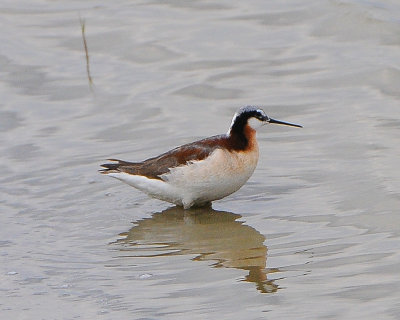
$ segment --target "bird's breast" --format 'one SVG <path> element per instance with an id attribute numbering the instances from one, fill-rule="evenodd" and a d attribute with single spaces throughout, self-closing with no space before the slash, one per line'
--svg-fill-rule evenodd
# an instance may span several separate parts
<path id="1" fill-rule="evenodd" d="M 180 187 L 203 188 L 226 189 L 230 192 L 233 192 L 240 188 L 250 177 L 255 170 L 258 160 L 258 147 L 256 146 L 250 150 L 242 151 L 231 151 L 219 148 L 215 150 L 206 158 L 202 160 L 188 162 L 187 164 L 171 169 L 169 173 L 163 175 L 162 179 L 170 183 Z"/>

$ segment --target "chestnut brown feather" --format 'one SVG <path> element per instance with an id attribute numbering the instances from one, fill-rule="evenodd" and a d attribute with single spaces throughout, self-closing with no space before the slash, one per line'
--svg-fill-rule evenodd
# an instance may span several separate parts
<path id="1" fill-rule="evenodd" d="M 228 135 L 218 135 L 181 146 L 167 152 L 156 157 L 150 158 L 142 162 L 131 162 L 115 159 L 108 159 L 111 161 L 115 161 L 118 163 L 108 163 L 101 165 L 104 169 L 99 172 L 106 174 L 112 172 L 125 172 L 134 175 L 140 175 L 149 178 L 162 180 L 161 175 L 169 172 L 171 168 L 187 164 L 188 162 L 202 160 L 209 156 L 212 152 L 218 148 L 224 148 L 231 152 L 234 151 L 238 152 L 244 151 L 253 145 L 248 142 L 253 138 L 254 130 L 247 126 L 244 129 L 240 134 L 236 131 L 232 132 Z"/>

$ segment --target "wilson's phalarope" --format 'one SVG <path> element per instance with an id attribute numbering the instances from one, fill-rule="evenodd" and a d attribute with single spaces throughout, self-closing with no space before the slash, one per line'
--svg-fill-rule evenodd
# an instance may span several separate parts
<path id="1" fill-rule="evenodd" d="M 240 109 L 234 116 L 227 134 L 214 136 L 181 146 L 160 155 L 141 162 L 131 162 L 115 159 L 108 159 L 114 162 L 100 165 L 104 168 L 100 172 L 120 180 L 144 192 L 152 197 L 181 206 L 187 209 L 193 206 L 204 206 L 215 200 L 221 199 L 233 193 L 243 186 L 255 170 L 259 156 L 258 144 L 256 138 L 256 129 L 266 124 L 271 123 L 298 127 L 302 126 L 269 118 L 262 109 L 256 107 L 248 106 Z"/>

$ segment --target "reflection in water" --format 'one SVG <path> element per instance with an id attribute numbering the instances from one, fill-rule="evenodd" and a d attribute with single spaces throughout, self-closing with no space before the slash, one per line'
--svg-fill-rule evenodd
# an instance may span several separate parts
<path id="1" fill-rule="evenodd" d="M 162 212 L 153 214 L 153 216 L 139 221 L 126 233 L 120 234 L 125 237 L 116 242 L 124 247 L 120 251 L 128 251 L 135 257 L 159 257 L 168 255 L 193 254 L 198 255 L 192 260 L 205 261 L 215 261 L 213 267 L 221 267 L 243 269 L 249 272 L 244 281 L 255 283 L 258 290 L 263 293 L 275 292 L 279 287 L 267 278 L 267 273 L 277 272 L 277 269 L 266 269 L 266 263 L 267 247 L 263 244 L 266 238 L 253 228 L 237 221 L 241 216 L 233 213 L 213 210 L 212 208 L 200 208 L 187 210 L 177 207 L 172 207 Z"/>

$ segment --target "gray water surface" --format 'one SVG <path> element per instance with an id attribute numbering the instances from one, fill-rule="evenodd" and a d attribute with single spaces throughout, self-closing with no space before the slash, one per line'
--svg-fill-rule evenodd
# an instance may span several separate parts
<path id="1" fill-rule="evenodd" d="M 10 319 L 400 319 L 400 107 L 400 6 L 397 1 L 259 1 L 243 2 L 221 1 L 5 1 L 0 6 L 0 162 L 0 318 Z M 262 106 L 270 117 L 304 125 L 303 129 L 269 125 L 259 130 L 260 160 L 254 175 L 240 191 L 206 208 L 186 212 L 161 201 L 155 200 L 116 180 L 98 174 L 99 165 L 108 157 L 139 161 L 196 139 L 226 132 L 236 109 L 249 104 Z M 84 20 L 93 84 L 89 85 L 79 19 Z"/>

